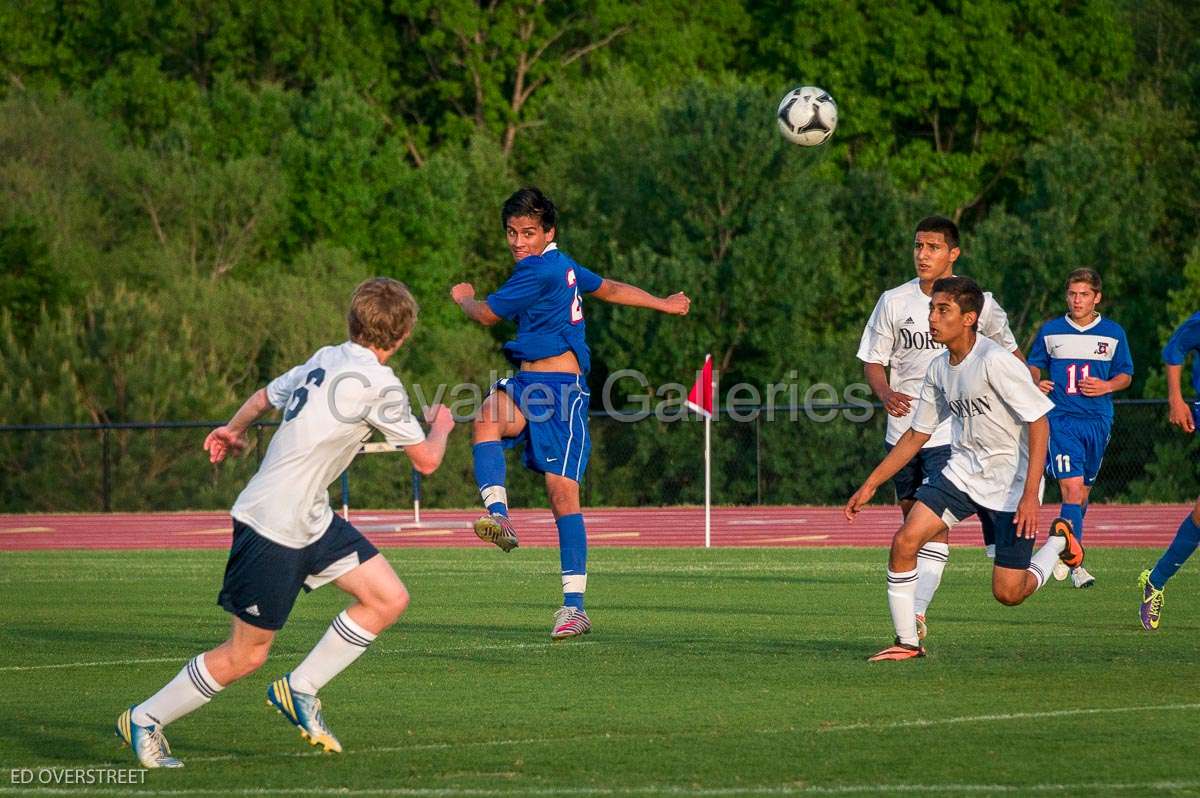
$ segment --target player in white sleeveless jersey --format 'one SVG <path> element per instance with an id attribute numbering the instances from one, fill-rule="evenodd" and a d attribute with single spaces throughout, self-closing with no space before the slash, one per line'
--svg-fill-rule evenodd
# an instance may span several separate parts
<path id="1" fill-rule="evenodd" d="M 377 429 L 389 443 L 404 448 L 415 469 L 429 475 L 440 465 L 454 421 L 444 406 L 432 406 L 426 415 L 432 423 L 428 438 L 413 415 L 405 389 L 386 362 L 403 344 L 416 321 L 417 305 L 403 283 L 379 277 L 357 286 L 348 315 L 350 341 L 318 350 L 311 358 L 255 392 L 227 424 L 210 433 L 203 444 L 214 464 L 245 450 L 248 427 L 272 407 L 283 411 L 282 421 L 260 466 L 233 506 L 233 540 L 218 603 L 233 616 L 231 636 L 221 645 L 194 658 L 159 692 L 119 715 L 116 734 L 129 744 L 144 767 L 181 767 L 163 736 L 162 727 L 205 704 L 227 685 L 256 671 L 265 661 L 277 630 L 284 625 L 298 594 L 332 582 L 355 599 L 334 621 L 316 646 L 295 669 L 269 685 L 266 699 L 312 743 L 332 752 L 342 748 L 324 720 L 317 691 L 358 658 L 377 635 L 399 618 L 409 603 L 405 587 L 377 549 L 352 526 L 332 512 L 327 489 L 352 461 L 364 441 Z"/>
<path id="2" fill-rule="evenodd" d="M 912 423 L 912 402 L 918 394 L 930 363 L 946 348 L 931 335 L 929 323 L 929 303 L 934 281 L 953 275 L 954 266 L 961 253 L 958 226 L 951 220 L 937 215 L 923 218 L 916 226 L 913 249 L 916 278 L 881 295 L 861 336 L 857 357 L 863 362 L 865 379 L 888 412 L 885 450 L 889 452 Z M 892 478 L 896 499 L 905 518 L 913 506 L 917 489 L 928 479 L 940 472 L 950 458 L 950 427 L 948 422 L 939 425 L 923 448 Z M 926 637 L 926 613 L 941 580 L 950 550 L 946 533 L 930 540 L 918 553 L 918 583 L 915 607 L 919 636 Z M 1008 324 L 1007 314 L 987 291 L 978 320 L 978 332 L 1020 357 L 1018 346 Z M 994 553 L 993 540 L 985 536 L 989 557 Z"/>
<path id="3" fill-rule="evenodd" d="M 1046 544 L 1034 555 L 1042 471 L 1046 459 L 1049 425 L 1046 417 L 1053 405 L 1034 384 L 1026 367 L 1000 346 L 976 333 L 984 292 L 969 278 L 950 276 L 934 283 L 929 317 L 932 335 L 947 348 L 928 368 L 910 428 L 847 503 L 844 513 L 850 522 L 880 487 L 919 452 L 942 423 L 951 422 L 951 456 L 945 468 L 917 490 L 913 507 L 893 539 L 888 568 L 888 600 L 896 634 L 895 644 L 870 657 L 870 661 L 902 660 L 926 655 L 919 639 L 914 608 L 917 579 L 917 553 L 925 543 L 976 513 L 984 528 L 992 531 L 996 545 L 992 584 L 994 598 L 1006 605 L 1017 605 L 1043 585 L 1060 558 L 1072 567 L 1082 564 L 1083 552 L 1066 521 L 1055 518 Z"/>

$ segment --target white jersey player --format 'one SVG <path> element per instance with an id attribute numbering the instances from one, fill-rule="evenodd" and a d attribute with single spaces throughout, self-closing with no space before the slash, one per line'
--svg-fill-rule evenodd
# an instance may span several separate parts
<path id="1" fill-rule="evenodd" d="M 277 630 L 283 626 L 299 593 L 332 582 L 356 600 L 334 620 L 317 645 L 293 671 L 268 685 L 267 700 L 314 745 L 341 752 L 341 745 L 325 723 L 317 691 L 358 658 L 377 635 L 397 620 L 408 605 L 408 594 L 388 562 L 359 531 L 331 511 L 327 488 L 353 460 L 362 442 L 376 430 L 405 451 L 416 470 L 431 474 L 441 463 L 454 422 L 447 409 L 436 404 L 426 413 L 431 425 L 428 438 L 412 414 L 405 389 L 385 362 L 401 347 L 416 321 L 417 306 L 404 284 L 382 277 L 359 284 L 352 298 L 348 320 L 351 341 L 321 349 L 308 360 L 252 394 L 227 425 L 212 431 L 203 444 L 214 464 L 245 449 L 247 428 L 269 408 L 283 410 L 283 418 L 259 469 L 233 505 L 233 541 L 218 603 L 233 615 L 231 636 L 221 645 L 190 660 L 173 680 L 151 697 L 118 716 L 116 731 L 146 768 L 181 767 L 163 736 L 162 727 L 205 704 L 227 685 L 257 670 L 265 661 Z"/>
<path id="2" fill-rule="evenodd" d="M 1071 566 L 1082 564 L 1083 551 L 1065 520 L 1054 519 L 1047 543 L 1034 555 L 1042 471 L 1045 464 L 1049 427 L 1046 416 L 1054 406 L 1030 379 L 1028 370 L 998 344 L 977 335 L 977 324 L 984 300 L 983 291 L 969 278 L 950 276 L 934 283 L 929 318 L 933 338 L 947 347 L 930 366 L 922 386 L 911 427 L 847 503 L 844 514 L 851 521 L 880 486 L 921 450 L 941 423 L 951 422 L 951 455 L 946 468 L 917 490 L 914 506 L 893 538 L 888 569 L 888 599 L 896 634 L 896 643 L 871 656 L 870 661 L 900 660 L 924 656 L 913 611 L 917 579 L 917 553 L 925 543 L 971 515 L 979 515 L 982 526 L 993 533 L 996 545 L 992 584 L 994 597 L 1005 605 L 1017 605 L 1043 585 L 1059 559 Z"/>
<path id="3" fill-rule="evenodd" d="M 953 275 L 953 267 L 961 253 L 958 226 L 951 220 L 937 215 L 922 219 L 917 225 L 912 253 L 917 277 L 881 295 L 863 331 L 857 356 L 864 365 L 864 375 L 873 391 L 883 403 L 888 414 L 884 449 L 889 452 L 912 423 L 912 402 L 918 394 L 929 366 L 946 348 L 932 336 L 929 324 L 929 303 L 934 281 Z M 920 485 L 942 471 L 950 456 L 950 424 L 942 423 L 921 450 L 891 479 L 903 517 L 908 515 Z M 915 609 L 920 637 L 926 637 L 926 613 L 941 580 L 950 549 L 946 535 L 933 538 L 918 553 L 918 585 Z M 987 291 L 978 320 L 978 332 L 1012 353 L 1019 350 L 1008 324 L 1007 314 Z M 995 552 L 992 539 L 984 534 L 989 557 Z"/>

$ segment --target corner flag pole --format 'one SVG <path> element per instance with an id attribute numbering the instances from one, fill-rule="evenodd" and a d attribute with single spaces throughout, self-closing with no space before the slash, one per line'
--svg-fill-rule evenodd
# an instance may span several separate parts
<path id="1" fill-rule="evenodd" d="M 711 425 L 711 415 L 707 415 L 705 419 L 705 452 L 704 456 L 705 468 L 705 548 L 711 548 L 711 437 L 710 433 Z"/>
<path id="2" fill-rule="evenodd" d="M 687 406 L 705 417 L 704 461 L 705 483 L 705 548 L 711 548 L 711 422 L 715 407 L 715 392 L 712 356 L 708 354 L 687 399 Z"/>

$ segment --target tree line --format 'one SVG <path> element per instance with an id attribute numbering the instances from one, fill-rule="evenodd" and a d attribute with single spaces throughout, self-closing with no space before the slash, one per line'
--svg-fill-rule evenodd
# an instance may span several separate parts
<path id="1" fill-rule="evenodd" d="M 1182 1 L 778 2 L 429 2 L 406 0 L 62 4 L 45 1 L 0 8 L 0 370 L 0 421 L 9 424 L 223 419 L 252 391 L 323 344 L 344 339 L 344 306 L 355 283 L 371 275 L 405 280 L 423 307 L 415 336 L 393 363 L 402 380 L 431 397 L 435 385 L 486 381 L 505 366 L 497 346 L 512 329 L 481 330 L 462 321 L 447 292 L 462 279 L 492 291 L 512 268 L 497 217 L 500 202 L 518 185 L 537 183 L 560 205 L 563 249 L 596 271 L 664 293 L 685 289 L 694 301 L 683 321 L 596 303 L 586 304 L 597 389 L 617 368 L 636 367 L 651 385 L 684 380 L 711 350 L 727 382 L 849 385 L 862 379 L 853 351 L 878 293 L 911 277 L 911 228 L 927 213 L 950 214 L 965 230 L 959 272 L 975 277 L 1003 303 L 1021 344 L 1063 306 L 1062 278 L 1075 266 L 1093 266 L 1105 279 L 1104 311 L 1127 328 L 1138 371 L 1129 397 L 1165 395 L 1157 356 L 1172 326 L 1200 306 L 1200 8 Z M 775 423 L 750 490 L 746 430 L 723 435 L 729 501 L 766 492 L 781 501 L 831 502 L 878 454 L 874 425 Z M 695 501 L 692 424 L 598 427 L 590 499 L 603 503 Z M 124 507 L 222 507 L 236 491 L 237 468 L 214 474 L 186 433 L 122 433 L 110 442 Z M 69 489 L 97 463 L 97 435 L 0 435 L 3 509 L 96 507 L 94 488 Z M 1197 491 L 1190 441 L 1150 433 L 1129 468 L 1143 467 L 1113 498 L 1186 498 Z M 810 150 L 789 145 L 776 133 L 773 110 L 782 93 L 801 83 L 823 86 L 840 102 L 841 126 L 829 144 Z M 443 473 L 427 486 L 434 504 L 473 504 L 467 435 L 461 433 Z M 391 465 L 363 464 L 365 499 L 392 504 L 407 482 Z"/>

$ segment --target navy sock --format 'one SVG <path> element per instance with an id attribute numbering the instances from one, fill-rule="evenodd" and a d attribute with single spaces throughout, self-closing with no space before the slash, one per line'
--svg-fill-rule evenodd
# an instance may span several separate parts
<path id="1" fill-rule="evenodd" d="M 584 609 L 584 593 L 586 589 L 586 573 L 587 549 L 586 530 L 582 514 L 578 513 L 557 518 L 556 525 L 558 530 L 563 590 L 564 596 L 563 605 Z"/>
<path id="2" fill-rule="evenodd" d="M 1175 538 L 1159 560 L 1150 576 L 1150 582 L 1155 588 L 1162 589 L 1167 581 L 1172 577 L 1196 549 L 1200 541 L 1200 528 L 1194 523 L 1190 512 L 1179 528 Z"/>
<path id="3" fill-rule="evenodd" d="M 1078 541 L 1082 542 L 1083 536 L 1083 513 L 1081 504 L 1074 504 L 1062 503 L 1060 510 L 1061 517 L 1068 521 L 1071 525 L 1073 533 Z"/>
<path id="4" fill-rule="evenodd" d="M 506 478 L 506 467 L 502 444 L 497 441 L 488 441 L 475 444 L 473 448 L 474 473 L 481 497 L 489 513 L 496 513 L 507 516 L 508 512 L 505 482 Z"/>

